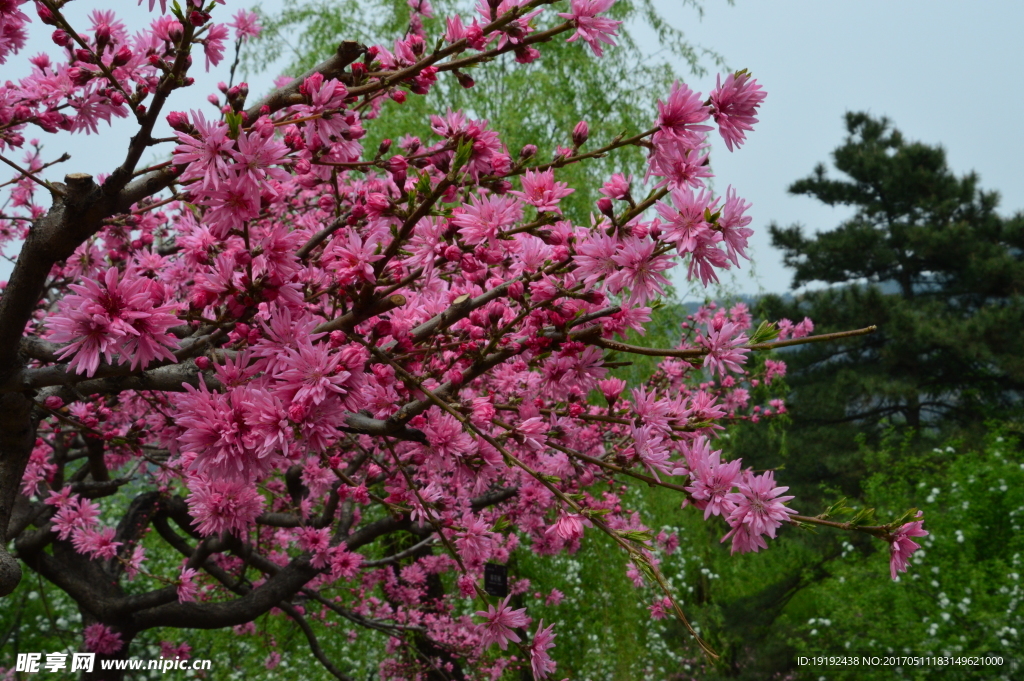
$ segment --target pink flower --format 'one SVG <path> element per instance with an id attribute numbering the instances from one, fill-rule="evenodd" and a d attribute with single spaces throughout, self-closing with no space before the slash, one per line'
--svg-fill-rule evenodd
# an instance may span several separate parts
<path id="1" fill-rule="evenodd" d="M 892 580 L 897 579 L 897 572 L 906 572 L 909 564 L 909 559 L 914 552 L 921 547 L 910 538 L 928 536 L 929 532 L 923 530 L 923 520 L 916 520 L 903 525 L 889 536 L 890 548 L 890 569 Z M 919 510 L 916 517 L 921 518 L 924 514 Z"/>
<path id="2" fill-rule="evenodd" d="M 611 199 L 624 199 L 629 193 L 632 181 L 632 176 L 626 176 L 620 173 L 615 173 L 599 190 L 600 193 Z"/>
<path id="3" fill-rule="evenodd" d="M 330 109 L 343 109 L 347 90 L 343 83 L 333 78 L 325 81 L 322 74 L 316 73 L 305 79 L 300 89 L 307 97 L 310 103 L 292 107 L 303 117 L 308 117 L 323 113 Z M 317 117 L 303 123 L 304 139 L 311 149 L 318 149 L 322 147 L 331 148 L 333 139 L 350 136 L 358 122 L 355 112 L 350 115 L 342 111 L 329 116 Z"/>
<path id="4" fill-rule="evenodd" d="M 177 646 L 173 642 L 164 640 L 160 642 L 160 657 L 174 659 L 174 658 L 187 659 L 191 658 L 191 646 L 184 642 Z"/>
<path id="5" fill-rule="evenodd" d="M 332 580 L 342 579 L 349 580 L 353 579 L 359 572 L 363 561 L 362 554 L 348 551 L 344 543 L 332 548 L 330 559 L 330 576 Z"/>
<path id="6" fill-rule="evenodd" d="M 383 258 L 383 254 L 377 253 L 377 244 L 370 239 L 364 240 L 353 230 L 348 235 L 347 240 L 339 239 L 333 240 L 324 255 L 323 261 L 329 268 L 337 273 L 337 283 L 342 286 L 350 286 L 360 282 L 373 284 L 376 280 L 373 263 Z"/>
<path id="7" fill-rule="evenodd" d="M 517 643 L 522 640 L 512 629 L 529 626 L 531 619 L 527 616 L 525 607 L 518 610 L 512 610 L 508 605 L 511 595 L 508 595 L 496 609 L 493 605 L 489 605 L 487 611 L 477 611 L 475 615 L 486 618 L 487 622 L 481 626 L 482 643 L 485 648 L 497 642 L 502 650 L 506 650 L 509 641 Z"/>
<path id="8" fill-rule="evenodd" d="M 577 255 L 572 256 L 576 266 L 576 280 L 581 280 L 589 287 L 614 275 L 618 271 L 618 266 L 613 257 L 617 252 L 619 247 L 619 240 L 613 236 L 609 236 L 599 231 L 588 233 L 587 240 L 579 244 L 576 249 Z"/>
<path id="9" fill-rule="evenodd" d="M 662 132 L 669 136 L 692 146 L 699 144 L 703 137 L 702 133 L 712 130 L 711 126 L 699 125 L 710 117 L 712 111 L 702 102 L 700 94 L 693 91 L 686 85 L 675 81 L 666 102 L 658 101 L 659 116 L 657 122 Z"/>
<path id="10" fill-rule="evenodd" d="M 481 566 L 492 556 L 497 545 L 496 536 L 490 530 L 490 525 L 478 518 L 470 518 L 467 522 L 465 530 L 459 533 L 455 543 L 459 553 L 468 566 L 472 567 Z"/>
<path id="11" fill-rule="evenodd" d="M 633 441 L 633 449 L 640 462 L 646 466 L 656 480 L 660 481 L 659 472 L 671 473 L 671 466 L 669 460 L 669 453 L 661 437 L 656 431 L 652 432 L 653 425 L 645 425 L 638 427 L 630 424 L 630 430 Z"/>
<path id="12" fill-rule="evenodd" d="M 247 40 L 258 36 L 262 30 L 258 15 L 254 12 L 242 9 L 233 16 L 233 21 L 227 24 L 235 29 L 235 39 Z"/>
<path id="13" fill-rule="evenodd" d="M 656 176 L 664 178 L 655 187 L 667 186 L 674 188 L 688 186 L 695 188 L 703 188 L 703 179 L 713 177 L 708 162 L 708 154 L 703 152 L 709 145 L 678 139 L 659 130 L 652 138 L 653 150 L 649 159 L 647 177 Z"/>
<path id="14" fill-rule="evenodd" d="M 112 655 L 122 649 L 123 644 L 120 633 L 114 631 L 102 623 L 95 623 L 86 627 L 83 633 L 85 646 L 88 651 L 104 655 Z"/>
<path id="15" fill-rule="evenodd" d="M 658 213 L 667 223 L 661 239 L 668 242 L 673 242 L 681 254 L 692 252 L 702 243 L 715 241 L 708 223 L 708 215 L 715 212 L 716 201 L 712 200 L 710 194 L 704 190 L 697 194 L 687 188 L 676 188 L 671 191 L 672 204 L 658 201 L 655 206 Z"/>
<path id="16" fill-rule="evenodd" d="M 627 385 L 624 380 L 616 378 L 611 378 L 598 381 L 597 385 L 606 399 L 610 407 L 613 405 Z"/>
<path id="17" fill-rule="evenodd" d="M 0 3 L 0 64 L 5 64 L 8 53 L 18 53 L 25 45 L 28 37 L 24 27 L 29 21 L 29 17 L 17 8 L 27 0 L 6 0 Z"/>
<path id="18" fill-rule="evenodd" d="M 629 237 L 623 243 L 623 247 L 611 257 L 619 267 L 619 271 L 610 278 L 608 284 L 611 291 L 616 293 L 626 287 L 630 290 L 629 305 L 643 304 L 664 293 L 663 286 L 668 285 L 670 281 L 661 272 L 674 266 L 672 258 L 667 255 L 653 255 L 657 244 L 654 240 Z"/>
<path id="19" fill-rule="evenodd" d="M 85 279 L 83 284 L 70 284 L 69 288 L 76 293 L 66 296 L 60 303 L 60 311 L 49 318 L 50 340 L 71 343 L 59 352 L 61 359 L 74 355 L 69 364 L 77 372 L 92 376 L 97 370 L 101 355 L 110 364 L 116 352 L 122 364 L 131 358 L 131 368 L 145 367 L 155 358 L 176 360 L 168 348 L 177 348 L 177 340 L 166 331 L 179 322 L 170 306 L 155 307 L 151 286 L 152 282 L 130 270 L 122 274 L 114 267 L 107 269 L 101 280 Z"/>
<path id="20" fill-rule="evenodd" d="M 571 42 L 582 39 L 590 46 L 595 56 L 600 57 L 604 54 L 602 44 L 616 46 L 612 36 L 617 36 L 616 29 L 620 26 L 621 21 L 598 17 L 595 15 L 608 11 L 616 0 L 571 0 L 571 13 L 559 13 L 559 16 L 574 22 L 577 30 L 566 42 Z"/>
<path id="21" fill-rule="evenodd" d="M 123 543 L 113 541 L 115 534 L 115 528 L 109 526 L 98 531 L 90 527 L 82 528 L 76 528 L 71 535 L 72 543 L 76 551 L 96 559 L 113 559 L 117 554 L 117 549 Z"/>
<path id="22" fill-rule="evenodd" d="M 407 0 L 408 6 L 412 9 L 414 13 L 418 14 L 426 18 L 434 18 L 433 9 L 429 1 L 430 0 Z"/>
<path id="23" fill-rule="evenodd" d="M 691 484 L 685 488 L 696 501 L 696 506 L 703 509 L 705 520 L 714 515 L 728 515 L 733 509 L 732 502 L 727 498 L 740 475 L 741 460 L 737 459 L 723 464 L 720 460 L 721 450 L 710 452 L 707 438 L 702 436 L 695 441 L 686 452 L 690 471 Z"/>
<path id="24" fill-rule="evenodd" d="M 204 39 L 201 41 L 204 47 L 204 51 L 206 63 L 206 69 L 208 72 L 211 66 L 217 66 L 223 58 L 224 46 L 224 41 L 228 38 L 229 34 L 228 27 L 223 24 L 211 24 Z"/>
<path id="25" fill-rule="evenodd" d="M 282 457 L 275 444 L 275 438 L 267 437 L 266 422 L 260 418 L 255 393 L 261 392 L 246 386 L 232 389 L 225 394 L 209 392 L 200 375 L 200 390 L 185 385 L 186 394 L 177 398 L 179 410 L 178 423 L 185 431 L 179 438 L 183 451 L 197 453 L 191 468 L 213 479 L 222 479 L 246 482 L 266 475 Z"/>
<path id="26" fill-rule="evenodd" d="M 312 558 L 311 565 L 315 568 L 324 568 L 331 557 L 330 533 L 328 528 L 303 527 L 298 530 L 298 544 L 302 550 L 311 554 Z"/>
<path id="27" fill-rule="evenodd" d="M 549 534 L 553 532 L 564 541 L 569 542 L 582 538 L 584 531 L 584 525 L 586 521 L 581 515 L 573 513 L 567 513 L 563 511 L 554 525 L 550 526 L 545 532 Z"/>
<path id="28" fill-rule="evenodd" d="M 499 231 L 516 223 L 522 216 L 522 209 L 520 203 L 510 196 L 493 195 L 483 196 L 474 194 L 468 203 L 463 205 L 463 212 L 453 215 L 452 223 L 457 226 L 464 241 L 471 246 L 484 242 L 493 243 Z"/>
<path id="29" fill-rule="evenodd" d="M 750 350 L 740 347 L 749 340 L 738 325 L 731 322 L 720 321 L 716 319 L 710 323 L 706 335 L 702 334 L 697 336 L 697 342 L 708 350 L 704 360 L 704 367 L 724 377 L 727 371 L 739 374 Z"/>
<path id="30" fill-rule="evenodd" d="M 132 555 L 125 566 L 125 571 L 129 581 L 133 580 L 141 568 L 142 563 L 145 561 L 145 550 L 143 546 L 136 545 L 133 550 Z"/>
<path id="31" fill-rule="evenodd" d="M 809 318 L 805 317 L 803 321 L 794 326 L 792 330 L 792 338 L 800 338 L 808 336 L 814 329 L 814 324 Z"/>
<path id="32" fill-rule="evenodd" d="M 79 497 L 72 498 L 67 497 L 65 502 L 60 501 L 65 498 L 62 494 L 52 492 L 47 502 L 59 508 L 53 518 L 54 531 L 58 532 L 58 537 L 62 540 L 67 540 L 74 531 L 94 527 L 100 511 L 98 504 L 87 499 Z M 70 486 L 64 489 L 70 493 Z"/>
<path id="33" fill-rule="evenodd" d="M 530 646 L 530 658 L 534 679 L 544 679 L 555 670 L 557 665 L 550 657 L 547 651 L 554 646 L 554 640 L 556 635 L 553 631 L 554 623 L 547 628 L 543 628 L 543 620 L 541 620 Z"/>
<path id="34" fill-rule="evenodd" d="M 710 98 L 714 117 L 728 149 L 732 151 L 734 147 L 739 147 L 745 140 L 745 132 L 753 130 L 753 124 L 759 120 L 753 116 L 767 95 L 757 81 L 750 78 L 750 74 L 744 70 L 729 75 L 723 85 L 719 74 L 716 85 L 716 89 L 712 91 Z"/>
<path id="35" fill-rule="evenodd" d="M 298 350 L 291 350 L 282 360 L 282 370 L 277 376 L 279 380 L 278 386 L 291 402 L 302 403 L 320 404 L 332 394 L 344 395 L 347 391 L 345 385 L 352 374 L 338 367 L 341 361 L 340 353 L 331 354 L 328 345 L 323 343 L 315 344 L 307 342 L 299 345 Z"/>
<path id="36" fill-rule="evenodd" d="M 186 568 L 180 573 L 177 588 L 177 595 L 180 603 L 195 601 L 196 596 L 198 592 L 198 584 L 195 583 L 195 577 L 199 574 L 196 569 Z"/>
<path id="37" fill-rule="evenodd" d="M 434 409 L 428 419 L 428 423 L 423 429 L 429 443 L 430 449 L 438 456 L 444 458 L 459 458 L 471 456 L 477 449 L 475 440 L 463 430 L 462 424 L 450 414 L 444 413 L 439 414 Z"/>
<path id="38" fill-rule="evenodd" d="M 182 181 L 201 178 L 206 189 L 217 189 L 221 179 L 229 175 L 229 155 L 232 148 L 232 142 L 227 136 L 229 130 L 227 125 L 220 120 L 207 121 L 202 112 L 192 111 L 191 116 L 198 138 L 179 131 L 175 133 L 181 144 L 175 148 L 172 160 L 176 165 L 185 165 L 186 169 L 181 176 Z"/>
<path id="39" fill-rule="evenodd" d="M 191 492 L 187 499 L 190 513 L 197 522 L 196 529 L 203 536 L 218 535 L 225 531 L 241 537 L 255 521 L 256 517 L 262 512 L 265 504 L 264 498 L 254 486 L 237 481 L 225 480 L 208 480 L 199 477 L 190 483 Z"/>
<path id="40" fill-rule="evenodd" d="M 673 610 L 671 600 L 667 597 L 656 601 L 648 607 L 652 619 L 659 620 L 668 617 Z"/>
<path id="41" fill-rule="evenodd" d="M 546 211 L 561 214 L 561 210 L 558 206 L 559 200 L 576 191 L 568 187 L 567 183 L 554 181 L 554 169 L 542 172 L 527 171 L 522 178 L 523 192 L 513 191 L 508 193 L 519 197 L 528 203 L 536 207 L 538 211 L 542 212 Z"/>
<path id="42" fill-rule="evenodd" d="M 784 502 L 791 500 L 794 496 L 781 496 L 789 487 L 775 487 L 774 475 L 773 471 L 768 471 L 759 476 L 750 476 L 747 481 L 737 482 L 738 493 L 729 494 L 727 499 L 735 505 L 727 520 L 733 529 L 723 537 L 722 541 L 734 536 L 732 552 L 756 551 L 765 545 L 760 535 L 766 535 L 772 538 L 776 537 L 776 530 L 796 511 L 785 506 Z"/>
<path id="43" fill-rule="evenodd" d="M 753 219 L 743 213 L 752 205 L 739 197 L 731 186 L 727 189 L 726 202 L 722 209 L 720 218 L 717 223 L 727 248 L 727 255 L 734 265 L 739 266 L 739 256 L 749 259 L 745 251 L 749 237 L 753 235 L 753 231 L 747 227 Z"/>

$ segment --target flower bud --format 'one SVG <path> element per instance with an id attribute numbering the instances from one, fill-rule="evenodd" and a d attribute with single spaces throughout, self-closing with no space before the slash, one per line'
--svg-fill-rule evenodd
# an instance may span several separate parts
<path id="1" fill-rule="evenodd" d="M 529 64 L 536 60 L 540 57 L 540 51 L 531 46 L 523 46 L 519 45 L 514 48 L 515 62 L 522 64 Z"/>
<path id="2" fill-rule="evenodd" d="M 472 77 L 466 74 L 460 72 L 456 72 L 456 76 L 460 85 L 467 90 L 475 86 L 475 81 Z"/>
<path id="3" fill-rule="evenodd" d="M 381 141 L 377 152 L 378 156 L 382 156 L 388 152 L 392 145 L 392 139 L 386 138 Z"/>
<path id="4" fill-rule="evenodd" d="M 198 356 L 194 361 L 196 365 L 200 370 L 205 371 L 211 368 L 211 361 L 208 357 L 204 356 Z"/>
<path id="5" fill-rule="evenodd" d="M 68 76 L 73 83 L 78 86 L 84 86 L 96 75 L 91 71 L 85 68 L 73 67 L 68 70 Z"/>
<path id="6" fill-rule="evenodd" d="M 115 55 L 112 62 L 113 66 L 117 67 L 125 65 L 131 60 L 133 53 L 131 49 L 126 46 L 122 46 Z"/>
<path id="7" fill-rule="evenodd" d="M 520 159 L 526 160 L 532 157 L 537 154 L 538 149 L 535 145 L 531 144 L 524 145 L 519 154 Z"/>
<path id="8" fill-rule="evenodd" d="M 607 400 L 610 408 L 615 403 L 627 385 L 623 379 L 611 378 L 598 381 L 598 386 Z"/>
<path id="9" fill-rule="evenodd" d="M 175 111 L 168 114 L 166 120 L 169 126 L 174 130 L 181 132 L 188 132 L 191 127 L 187 114 Z"/>
<path id="10" fill-rule="evenodd" d="M 481 27 L 474 21 L 473 25 L 467 28 L 465 36 L 468 44 L 472 49 L 479 50 L 483 50 L 487 44 Z"/>
<path id="11" fill-rule="evenodd" d="M 39 17 L 41 22 L 48 25 L 56 25 L 55 17 L 51 10 L 45 6 L 37 2 L 36 5 L 37 14 Z"/>
<path id="12" fill-rule="evenodd" d="M 197 10 L 193 10 L 189 15 L 189 22 L 195 27 L 200 27 L 210 20 L 211 16 L 209 13 Z"/>
<path id="13" fill-rule="evenodd" d="M 80 48 L 73 51 L 77 60 L 85 63 L 90 64 L 95 63 L 95 58 L 92 52 L 87 49 Z"/>
<path id="14" fill-rule="evenodd" d="M 96 42 L 102 52 L 103 47 L 110 42 L 112 35 L 111 27 L 106 23 L 101 23 L 96 26 L 95 30 Z"/>
<path id="15" fill-rule="evenodd" d="M 610 218 L 614 218 L 613 205 L 611 199 L 603 197 L 597 201 L 597 206 L 600 212 Z"/>
<path id="16" fill-rule="evenodd" d="M 370 192 L 366 198 L 366 206 L 371 215 L 379 216 L 390 209 L 391 205 L 387 196 L 379 192 Z"/>
<path id="17" fill-rule="evenodd" d="M 402 104 L 406 101 L 407 97 L 406 93 L 402 90 L 395 89 L 397 90 L 392 90 L 389 94 L 390 98 L 398 104 Z"/>
<path id="18" fill-rule="evenodd" d="M 63 399 L 56 395 L 52 395 L 47 397 L 44 401 L 45 406 L 49 409 L 54 410 L 58 409 L 64 405 Z"/>
<path id="19" fill-rule="evenodd" d="M 589 127 L 586 121 L 580 121 L 574 128 L 572 134 L 572 140 L 575 147 L 580 147 L 585 144 L 589 137 Z"/>
<path id="20" fill-rule="evenodd" d="M 404 156 L 400 155 L 396 155 L 386 160 L 385 167 L 390 173 L 395 174 L 405 173 L 408 168 L 408 163 Z"/>
<path id="21" fill-rule="evenodd" d="M 293 402 L 287 411 L 288 418 L 292 421 L 297 423 L 303 421 L 308 414 L 309 410 L 302 402 Z"/>

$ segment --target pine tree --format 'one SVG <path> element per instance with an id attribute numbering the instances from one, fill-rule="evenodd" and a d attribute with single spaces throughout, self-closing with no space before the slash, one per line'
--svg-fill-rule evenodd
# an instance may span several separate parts
<path id="1" fill-rule="evenodd" d="M 773 295 L 764 301 L 767 315 L 812 318 L 820 332 L 878 325 L 877 334 L 825 346 L 810 346 L 787 355 L 794 394 L 792 414 L 796 431 L 814 431 L 808 442 L 826 443 L 825 466 L 834 474 L 847 473 L 843 455 L 850 452 L 854 433 L 878 433 L 881 423 L 933 432 L 955 426 L 967 426 L 1020 407 L 1024 380 L 1024 213 L 1006 219 L 997 212 L 999 194 L 981 189 L 975 172 L 959 177 L 950 170 L 943 147 L 908 141 L 886 118 L 876 119 L 865 113 L 847 113 L 848 139 L 833 152 L 834 167 L 846 176 L 833 180 L 822 163 L 811 176 L 793 183 L 790 193 L 812 196 L 829 205 L 853 206 L 856 214 L 835 228 L 809 237 L 800 226 L 770 227 L 773 244 L 784 251 L 785 264 L 795 269 L 793 288 L 820 282 L 831 286 L 797 296 L 792 302 Z"/>

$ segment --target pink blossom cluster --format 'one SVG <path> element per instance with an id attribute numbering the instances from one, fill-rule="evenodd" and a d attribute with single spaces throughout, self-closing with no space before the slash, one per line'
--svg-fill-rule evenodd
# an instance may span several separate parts
<path id="1" fill-rule="evenodd" d="M 562 596 L 532 597 L 525 578 L 511 585 L 527 606 L 512 608 L 508 597 L 469 616 L 463 600 L 479 598 L 487 563 L 507 563 L 515 550 L 573 553 L 595 528 L 641 546 L 634 555 L 656 570 L 659 550 L 671 554 L 679 539 L 653 538 L 615 486 L 594 487 L 623 475 L 685 487 L 687 503 L 726 521 L 734 552 L 759 551 L 793 513 L 770 471 L 756 475 L 711 447 L 724 423 L 783 413 L 784 404 L 764 388 L 786 371 L 783 362 L 750 363 L 754 323 L 746 306 L 704 306 L 683 323 L 681 337 L 647 382 L 627 387 L 606 353 L 636 351 L 622 340 L 644 331 L 680 260 L 705 284 L 747 256 L 749 205 L 730 188 L 719 198 L 706 187 L 711 116 L 731 149 L 741 144 L 764 94 L 749 76 L 734 73 L 706 101 L 676 83 L 648 134 L 607 144 L 601 155 L 631 143 L 649 148 L 648 188 L 613 174 L 588 221 L 568 219 L 560 203 L 575 190 L 559 179 L 559 167 L 585 161 L 588 126 L 578 125 L 552 160 L 510 151 L 488 121 L 450 110 L 431 117 L 426 140 L 411 135 L 364 150 L 362 139 L 384 103 L 425 93 L 461 59 L 513 53 L 520 63 L 535 60 L 546 37 L 534 31 L 545 2 L 480 2 L 472 22 L 446 17 L 444 41 L 424 39 L 430 3 L 412 0 L 410 31 L 390 46 L 359 47 L 348 61 L 291 83 L 247 109 L 248 86 L 223 84 L 212 113 L 171 111 L 174 90 L 190 86 L 191 53 L 202 49 L 208 68 L 220 63 L 231 26 L 237 46 L 260 33 L 257 18 L 241 11 L 230 24 L 212 23 L 213 9 L 188 0 L 131 37 L 112 11 L 94 11 L 87 31 L 52 33 L 62 57 L 35 56 L 32 76 L 0 87 L 0 152 L 24 147 L 26 131 L 93 131 L 113 117 L 135 116 L 143 143 L 164 151 L 166 162 L 139 169 L 139 149 L 81 200 L 109 213 L 53 266 L 24 336 L 26 357 L 16 390 L 35 390 L 42 420 L 22 478 L 22 491 L 56 540 L 114 572 L 155 582 L 153 623 L 166 613 L 202 612 L 208 599 L 223 609 L 231 598 L 305 575 L 288 597 L 267 601 L 274 614 L 331 626 L 337 614 L 390 634 L 383 678 L 418 678 L 425 664 L 450 671 L 458 661 L 489 675 L 527 664 L 538 679 L 555 673 L 553 625 L 532 627 L 529 603 L 557 605 Z M 100 501 L 128 482 L 149 490 L 152 521 L 184 561 L 168 575 L 149 575 L 141 525 L 100 526 Z M 0 217 L 1 245 L 25 238 L 31 220 L 60 219 L 38 200 L 38 183 L 22 175 Z M 600 55 L 619 24 L 604 17 L 613 0 L 572 0 L 562 28 Z M 23 3 L 0 0 L 0 58 L 19 47 Z M 86 629 L 86 647 L 110 655 L 123 647 L 113 620 Z M 81 450 L 89 474 L 71 481 L 62 475 L 68 449 Z M 25 162 L 33 173 L 44 167 L 39 145 L 32 141 Z M 524 654 L 495 659 L 486 649 L 517 644 Z M 36 5 L 41 24 L 68 26 L 52 10 Z M 814 328 L 807 320 L 778 330 L 797 339 Z M 158 114 L 174 132 L 162 140 L 149 135 Z M 445 653 L 426 663 L 412 638 Z M 391 554 L 377 539 L 386 535 L 409 541 Z M 448 573 L 455 587 L 439 595 L 440 576 Z M 122 205 L 106 200 L 106 191 L 132 197 Z M 225 578 L 249 572 L 251 584 Z M 308 601 L 288 605 L 300 588 Z"/>

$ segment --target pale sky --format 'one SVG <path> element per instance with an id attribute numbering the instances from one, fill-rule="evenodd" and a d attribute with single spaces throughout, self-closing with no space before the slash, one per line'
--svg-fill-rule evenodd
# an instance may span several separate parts
<path id="1" fill-rule="evenodd" d="M 989 0 L 971 3 L 946 0 L 823 2 L 812 0 L 737 0 L 731 7 L 723 0 L 706 0 L 704 20 L 682 3 L 655 0 L 672 23 L 683 30 L 690 41 L 719 51 L 732 68 L 749 68 L 768 93 L 758 124 L 743 147 L 731 154 L 715 139 L 713 157 L 718 192 L 731 183 L 752 204 L 754 277 L 748 262 L 728 285 L 736 293 L 787 291 L 792 275 L 782 266 L 780 253 L 770 248 L 766 227 L 773 220 L 784 226 L 798 221 L 813 231 L 834 227 L 851 212 L 785 193 L 790 183 L 809 174 L 844 139 L 843 114 L 852 109 L 890 117 L 908 139 L 944 145 L 954 172 L 978 171 L 983 188 L 1001 192 L 1003 215 L 1024 209 L 1024 92 L 1021 71 L 1024 66 L 1024 3 L 1013 0 Z M 123 123 L 101 136 L 38 135 L 55 155 L 66 149 L 73 159 L 48 176 L 58 179 L 68 172 L 110 172 L 122 158 L 131 124 Z M 210 108 L 204 99 L 228 73 L 225 67 L 205 78 L 200 65 L 191 103 L 176 102 L 173 109 Z M 57 53 L 49 38 L 51 28 L 37 24 L 26 54 Z M 132 31 L 142 26 L 148 15 L 127 0 L 117 3 L 118 14 Z M 95 3 L 82 1 L 66 6 L 73 24 L 87 26 L 84 17 Z M 23 56 L 15 56 L 4 67 L 4 80 L 24 76 Z M 254 96 L 270 88 L 273 72 L 248 80 Z M 706 93 L 715 85 L 713 74 L 703 79 L 687 78 L 692 87 Z M 256 3 L 232 1 L 227 10 L 251 6 Z M 280 0 L 264 0 L 263 8 L 274 11 Z M 0 279 L 9 275 L 10 266 L 0 261 Z M 9 174 L 0 168 L 0 182 Z"/>

